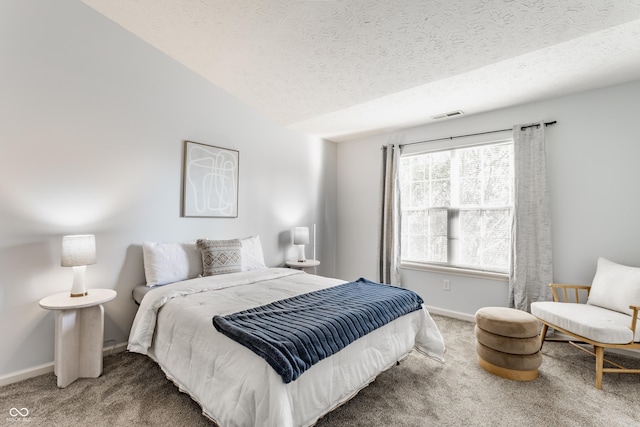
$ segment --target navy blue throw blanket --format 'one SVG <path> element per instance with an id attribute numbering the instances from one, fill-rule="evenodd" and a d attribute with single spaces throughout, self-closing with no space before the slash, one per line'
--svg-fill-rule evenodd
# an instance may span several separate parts
<path id="1" fill-rule="evenodd" d="M 423 301 L 416 293 L 405 289 L 377 283 L 361 278 L 356 281 L 300 295 L 226 316 L 213 316 L 213 324 L 218 331 L 248 348 L 266 360 L 283 379 L 285 383 L 296 380 L 303 372 L 319 361 L 339 351 L 355 340 L 401 316 L 420 309 Z"/>

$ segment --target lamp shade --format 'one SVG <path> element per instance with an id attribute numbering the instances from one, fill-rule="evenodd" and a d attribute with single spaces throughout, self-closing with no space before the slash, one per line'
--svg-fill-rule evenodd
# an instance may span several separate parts
<path id="1" fill-rule="evenodd" d="M 63 236 L 62 245 L 61 266 L 66 267 L 70 267 L 91 265 L 96 263 L 96 254 L 95 235 L 70 235 L 68 236 Z"/>
<path id="2" fill-rule="evenodd" d="M 294 230 L 294 244 L 297 245 L 304 245 L 309 244 L 309 228 L 307 227 L 295 227 Z"/>

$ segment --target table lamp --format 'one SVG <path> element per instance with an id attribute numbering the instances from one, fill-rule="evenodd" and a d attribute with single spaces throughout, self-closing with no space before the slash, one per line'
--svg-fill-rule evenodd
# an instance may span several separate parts
<path id="1" fill-rule="evenodd" d="M 294 245 L 297 245 L 298 249 L 298 262 L 303 262 L 306 260 L 305 255 L 305 245 L 309 243 L 309 227 L 294 227 Z"/>
<path id="2" fill-rule="evenodd" d="M 74 273 L 72 286 L 70 294 L 71 297 L 79 297 L 86 296 L 88 293 L 85 288 L 84 280 L 85 276 L 86 266 L 91 265 L 96 263 L 96 248 L 94 235 L 70 235 L 68 236 L 63 236 L 62 245 L 61 266 L 66 267 L 72 267 Z"/>

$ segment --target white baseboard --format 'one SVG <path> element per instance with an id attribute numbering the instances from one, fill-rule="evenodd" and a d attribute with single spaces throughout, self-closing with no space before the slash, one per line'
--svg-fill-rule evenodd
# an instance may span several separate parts
<path id="1" fill-rule="evenodd" d="M 18 382 L 23 380 L 54 372 L 54 362 L 50 362 L 44 364 L 18 371 L 0 376 L 0 387 Z M 127 342 L 116 344 L 103 348 L 103 356 L 107 356 L 125 351 L 127 347 Z"/>
<path id="2" fill-rule="evenodd" d="M 425 306 L 430 313 L 458 319 L 461 320 L 475 323 L 475 316 L 467 313 L 458 312 L 431 306 Z"/>
<path id="3" fill-rule="evenodd" d="M 122 342 L 124 343 L 115 344 L 111 346 L 103 348 L 103 356 L 108 356 L 119 353 L 125 351 L 126 351 L 128 343 L 129 342 Z"/>
<path id="4" fill-rule="evenodd" d="M 40 365 L 8 374 L 0 376 L 0 386 L 3 386 L 11 384 L 27 379 L 42 375 L 47 374 L 54 371 L 54 362 L 44 364 Z"/>

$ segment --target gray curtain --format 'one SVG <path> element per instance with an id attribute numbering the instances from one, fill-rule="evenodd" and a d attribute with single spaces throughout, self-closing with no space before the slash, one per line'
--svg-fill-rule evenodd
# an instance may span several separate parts
<path id="1" fill-rule="evenodd" d="M 512 233 L 511 270 L 509 284 L 509 303 L 511 307 L 530 312 L 531 302 L 551 300 L 551 292 L 548 285 L 553 281 L 552 264 L 551 212 L 546 162 L 545 136 L 545 123 L 530 125 L 514 125 L 513 130 L 514 147 L 515 203 L 515 211 L 513 216 Z"/>
<path id="2" fill-rule="evenodd" d="M 381 208 L 381 220 L 379 242 L 378 265 L 379 282 L 393 285 L 400 286 L 400 272 L 399 268 L 400 260 L 400 233 L 401 225 L 399 180 L 398 175 L 398 166 L 401 149 L 399 145 L 390 144 L 382 147 L 382 159 Z"/>

